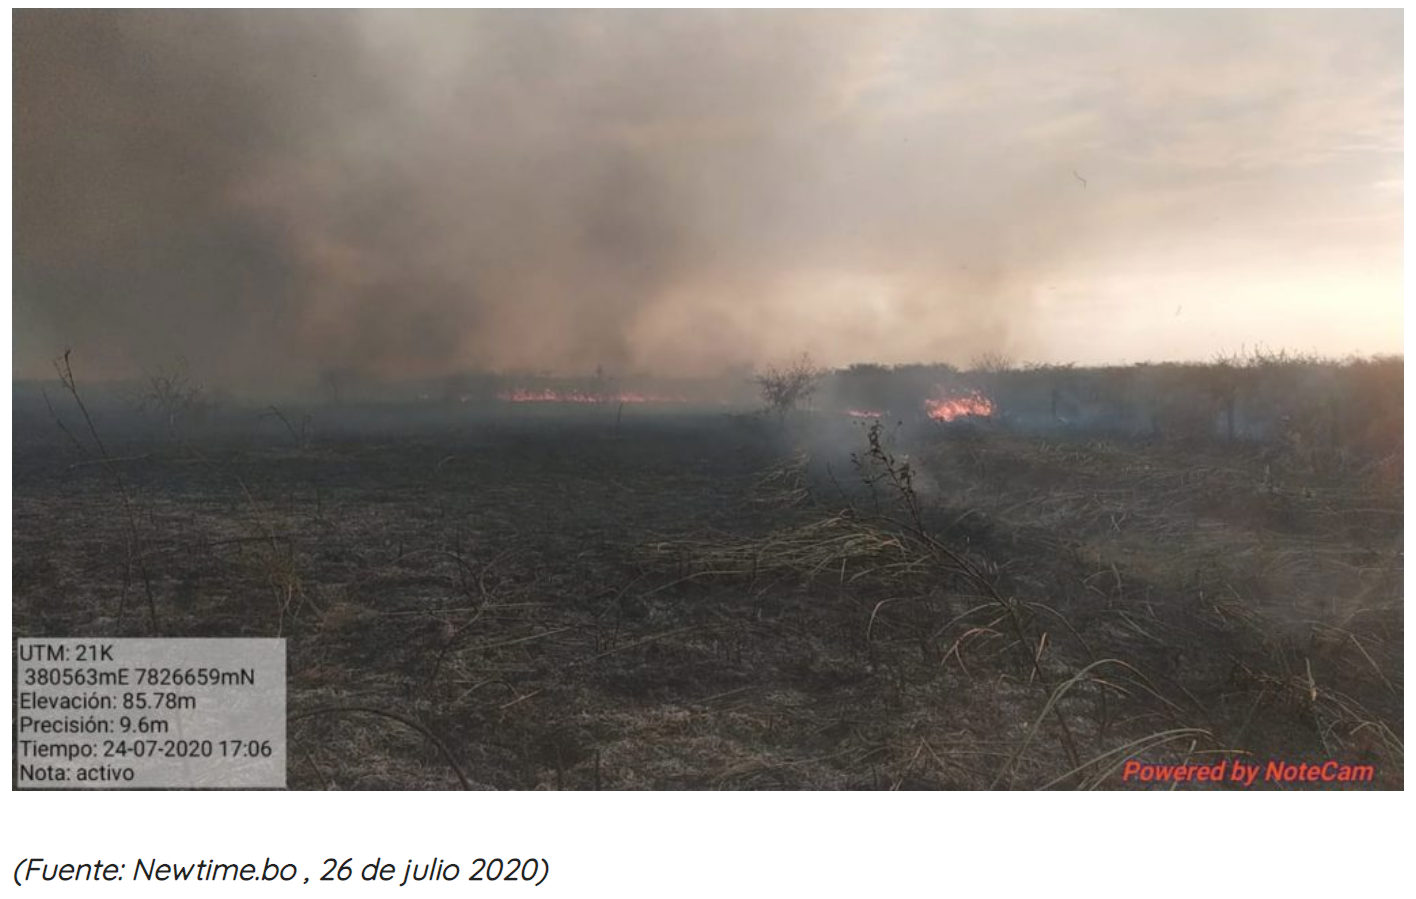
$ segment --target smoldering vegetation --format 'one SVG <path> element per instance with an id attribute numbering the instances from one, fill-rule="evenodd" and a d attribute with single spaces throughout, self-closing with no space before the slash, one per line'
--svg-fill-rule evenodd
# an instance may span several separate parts
<path id="1" fill-rule="evenodd" d="M 1115 788 L 1125 759 L 1332 759 L 1372 765 L 1379 787 L 1403 781 L 1402 359 L 1327 360 L 1260 351 L 1194 365 L 1016 366 L 1005 355 L 1173 358 L 1254 339 L 1384 348 L 1400 298 L 1401 43 L 1393 12 L 1199 14 L 439 12 L 22 11 L 15 14 L 14 627 L 21 636 L 283 636 L 289 640 L 291 785 L 297 788 Z"/>
<path id="2" fill-rule="evenodd" d="M 141 384 L 104 386 L 73 377 L 16 387 L 14 624 L 17 635 L 285 636 L 290 642 L 290 786 L 302 789 L 417 788 L 1117 788 L 1123 762 L 1240 759 L 1372 764 L 1378 788 L 1404 783 L 1402 360 L 1323 361 L 1262 353 L 1214 365 L 1024 369 L 996 359 L 974 368 L 865 366 L 826 373 L 796 407 L 768 414 L 705 390 L 691 403 L 614 400 L 655 386 L 497 377 L 467 402 L 467 378 L 440 396 L 423 383 L 371 385 L 284 405 L 215 397 L 173 368 Z M 990 412 L 934 420 L 929 399 L 976 395 Z"/>
<path id="3" fill-rule="evenodd" d="M 1295 440 L 1309 444 L 1315 451 L 1371 461 L 1400 446 L 1403 415 L 1400 357 L 1351 358 L 1343 361 L 1261 348 L 1219 356 L 1211 363 L 1156 363 L 1103 367 L 1016 364 L 997 354 L 981 359 L 967 372 L 949 365 L 856 365 L 833 373 L 822 385 L 823 404 L 830 409 L 877 410 L 884 418 L 917 415 L 923 398 L 979 391 L 996 407 L 996 418 L 1019 430 L 1041 434 L 1080 434 L 1187 442 L 1219 441 L 1260 445 Z"/>

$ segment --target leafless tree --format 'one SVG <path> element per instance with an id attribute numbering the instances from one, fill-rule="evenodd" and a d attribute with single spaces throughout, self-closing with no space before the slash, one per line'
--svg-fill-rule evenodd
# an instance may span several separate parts
<path id="1" fill-rule="evenodd" d="M 784 419 L 789 412 L 810 401 L 826 371 L 818 366 L 807 353 L 803 353 L 799 358 L 783 366 L 771 365 L 753 377 L 768 410 L 777 412 L 779 419 Z"/>
<path id="2" fill-rule="evenodd" d="M 1014 370 L 1017 366 L 1015 360 L 1007 354 L 1000 351 L 986 351 L 976 356 L 971 360 L 970 367 L 972 371 L 984 373 L 998 373 Z"/>
<path id="3" fill-rule="evenodd" d="M 156 415 L 163 420 L 169 433 L 175 435 L 180 425 L 202 417 L 210 410 L 211 400 L 206 390 L 190 372 L 185 361 L 180 359 L 171 366 L 162 366 L 144 374 L 144 379 L 132 404 L 138 413 Z"/>

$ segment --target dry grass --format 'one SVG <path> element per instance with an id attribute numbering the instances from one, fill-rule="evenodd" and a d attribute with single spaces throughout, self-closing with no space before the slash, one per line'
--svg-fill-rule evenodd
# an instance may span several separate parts
<path id="1" fill-rule="evenodd" d="M 443 434 L 311 440 L 290 426 L 261 442 L 108 440 L 100 460 L 40 442 L 16 444 L 15 629 L 18 634 L 284 635 L 290 640 L 291 785 L 301 788 L 1115 788 L 1125 760 L 1180 761 L 1226 754 L 1375 763 L 1381 787 L 1403 783 L 1402 483 L 1382 461 L 1270 452 L 1264 445 L 1033 437 L 1002 428 L 904 429 L 894 436 L 847 427 L 806 432 L 808 449 L 784 449 L 778 423 L 707 420 L 675 425 L 589 420 L 481 425 Z M 124 603 L 141 565 L 150 573 L 151 603 L 141 616 Z M 134 515 L 112 500 L 120 474 Z"/>

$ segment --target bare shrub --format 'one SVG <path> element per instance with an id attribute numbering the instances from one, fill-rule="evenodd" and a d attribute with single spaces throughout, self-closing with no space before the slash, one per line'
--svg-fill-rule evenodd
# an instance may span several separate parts
<path id="1" fill-rule="evenodd" d="M 1016 361 L 1005 353 L 998 351 L 986 351 L 974 357 L 970 363 L 969 370 L 980 373 L 996 373 L 1012 371 L 1018 367 Z"/>
<path id="2" fill-rule="evenodd" d="M 160 366 L 154 371 L 145 372 L 143 380 L 130 404 L 139 414 L 156 416 L 162 420 L 169 434 L 175 436 L 182 426 L 204 418 L 211 409 L 212 401 L 207 391 L 190 372 L 185 361 L 180 359 L 171 366 Z"/>
<path id="3" fill-rule="evenodd" d="M 826 372 L 816 364 L 809 354 L 803 353 L 799 358 L 783 366 L 770 365 L 763 371 L 755 375 L 753 379 L 768 410 L 774 411 L 781 420 L 790 412 L 803 405 L 808 403 L 817 390 Z"/>
<path id="4" fill-rule="evenodd" d="M 129 588 L 135 571 L 139 575 L 147 601 L 150 628 L 155 632 L 159 625 L 152 575 L 148 565 L 148 539 L 140 523 L 145 519 L 138 506 L 139 500 L 135 489 L 131 487 L 101 437 L 78 386 L 71 362 L 72 351 L 66 347 L 61 358 L 54 360 L 53 365 L 63 388 L 70 396 L 81 415 L 96 452 L 98 461 L 111 478 L 126 518 L 126 566 L 123 592 L 120 599 L 118 613 L 120 618 L 124 615 Z M 80 452 L 87 456 L 95 455 L 64 423 L 45 394 L 45 401 L 55 422 Z"/>

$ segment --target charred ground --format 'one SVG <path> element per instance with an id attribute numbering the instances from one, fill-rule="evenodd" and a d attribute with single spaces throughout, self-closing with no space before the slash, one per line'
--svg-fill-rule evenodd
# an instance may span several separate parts
<path id="1" fill-rule="evenodd" d="M 17 636 L 283 636 L 289 638 L 292 788 L 910 788 L 1118 786 L 1124 760 L 1201 761 L 1246 752 L 1251 759 L 1372 763 L 1382 787 L 1403 783 L 1402 477 L 1392 455 L 1327 459 L 1311 443 L 1029 429 L 1004 422 L 859 421 L 819 412 L 788 418 L 710 412 L 548 408 L 366 417 L 308 432 L 238 408 L 187 434 L 135 429 L 117 412 L 88 424 L 51 391 L 63 431 L 42 407 L 16 411 L 14 621 Z"/>

